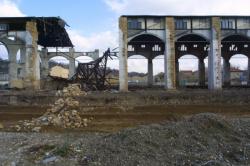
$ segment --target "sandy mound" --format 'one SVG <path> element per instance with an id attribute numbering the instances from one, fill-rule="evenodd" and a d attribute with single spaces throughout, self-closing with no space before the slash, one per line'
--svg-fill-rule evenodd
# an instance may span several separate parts
<path id="1" fill-rule="evenodd" d="M 199 114 L 181 122 L 173 123 L 159 124 L 147 126 L 143 126 L 139 128 L 125 130 L 118 133 L 106 136 L 90 144 L 85 156 L 83 158 L 81 162 L 84 164 L 90 164 L 97 163 L 101 165 L 184 165 L 246 165 L 250 163 L 250 140 L 249 133 L 241 132 L 237 126 L 226 121 L 224 118 L 214 114 L 207 113 L 205 114 Z"/>

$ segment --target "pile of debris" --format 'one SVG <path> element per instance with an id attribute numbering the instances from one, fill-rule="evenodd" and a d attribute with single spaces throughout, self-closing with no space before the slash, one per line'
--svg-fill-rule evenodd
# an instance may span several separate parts
<path id="1" fill-rule="evenodd" d="M 66 87 L 61 91 L 57 91 L 56 96 L 60 97 L 55 102 L 49 109 L 47 109 L 46 113 L 40 117 L 35 119 L 30 120 L 20 121 L 14 128 L 18 131 L 32 131 L 39 132 L 42 128 L 44 126 L 50 126 L 66 128 L 76 128 L 85 127 L 88 125 L 89 119 L 82 119 L 79 113 L 79 103 L 75 98 L 75 97 L 85 95 L 87 95 L 87 93 L 83 91 L 81 91 L 80 86 L 79 84 L 72 84 L 67 87 Z"/>

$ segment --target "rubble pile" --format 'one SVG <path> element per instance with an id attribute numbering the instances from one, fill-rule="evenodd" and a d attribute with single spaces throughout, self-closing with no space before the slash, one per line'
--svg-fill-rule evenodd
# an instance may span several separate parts
<path id="1" fill-rule="evenodd" d="M 89 119 L 82 119 L 79 113 L 79 102 L 74 98 L 82 95 L 86 95 L 87 93 L 83 91 L 81 91 L 80 86 L 79 84 L 72 84 L 67 87 L 66 87 L 61 91 L 56 92 L 56 96 L 60 97 L 60 98 L 56 100 L 54 104 L 48 109 L 44 115 L 38 118 L 34 119 L 30 121 L 26 120 L 24 121 L 20 121 L 18 125 L 14 126 L 17 131 L 25 130 L 23 131 L 30 131 L 39 132 L 42 128 L 44 126 L 52 126 L 66 128 L 76 128 L 85 127 L 88 125 Z"/>

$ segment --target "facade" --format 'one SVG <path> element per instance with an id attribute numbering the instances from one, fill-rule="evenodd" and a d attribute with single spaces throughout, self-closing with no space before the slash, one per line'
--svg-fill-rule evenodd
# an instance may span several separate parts
<path id="1" fill-rule="evenodd" d="M 250 53 L 250 16 L 121 16 L 119 20 L 119 65 L 120 69 L 119 72 L 120 91 L 128 91 L 128 79 L 127 58 L 133 55 L 141 55 L 148 59 L 148 84 L 150 87 L 153 83 L 153 65 L 152 60 L 159 55 L 164 55 L 164 83 L 166 89 L 176 89 L 179 84 L 178 76 L 179 72 L 179 66 L 178 59 L 187 54 L 191 54 L 195 56 L 199 59 L 199 85 L 204 86 L 205 84 L 205 66 L 204 59 L 208 56 L 208 88 L 212 90 L 219 90 L 224 86 L 230 86 L 230 65 L 229 61 L 232 56 L 236 54 L 245 54 L 248 58 L 248 72 L 247 76 L 248 84 L 250 84 L 249 77 L 249 73 L 250 65 L 249 61 Z M 223 59 L 223 66 L 221 66 L 221 62 Z"/>

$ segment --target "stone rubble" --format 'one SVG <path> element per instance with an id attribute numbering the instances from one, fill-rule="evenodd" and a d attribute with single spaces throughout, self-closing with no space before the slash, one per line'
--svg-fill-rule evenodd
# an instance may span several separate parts
<path id="1" fill-rule="evenodd" d="M 90 120 L 91 119 L 85 119 L 87 118 L 82 119 L 79 112 L 79 103 L 75 98 L 75 97 L 85 95 L 87 95 L 87 93 L 83 91 L 81 91 L 80 86 L 79 84 L 70 84 L 69 86 L 64 88 L 62 91 L 58 91 L 55 96 L 60 97 L 60 98 L 56 100 L 54 104 L 48 109 L 47 110 L 45 114 L 38 118 L 30 120 L 19 121 L 19 124 L 15 126 L 14 127 L 16 131 L 28 131 L 39 132 L 41 131 L 43 126 L 52 126 L 66 128 L 74 128 L 87 127 Z"/>

